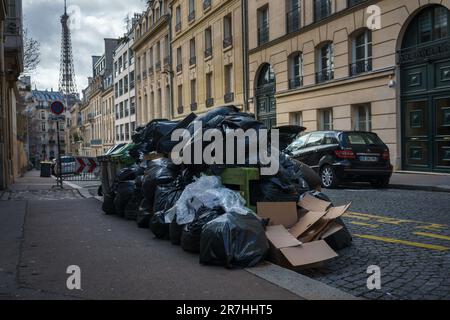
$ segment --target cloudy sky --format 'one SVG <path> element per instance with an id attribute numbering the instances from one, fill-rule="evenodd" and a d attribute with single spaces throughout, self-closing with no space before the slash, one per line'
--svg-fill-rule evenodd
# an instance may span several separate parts
<path id="1" fill-rule="evenodd" d="M 102 55 L 104 50 L 103 38 L 115 38 L 123 35 L 126 30 L 125 18 L 129 13 L 130 17 L 135 12 L 142 12 L 145 8 L 145 0 L 68 0 L 69 12 L 75 12 L 72 22 L 72 43 L 78 92 L 87 86 L 87 78 L 92 74 L 91 63 L 91 55 Z M 41 63 L 37 71 L 31 75 L 34 89 L 34 84 L 41 90 L 50 89 L 58 90 L 61 31 L 60 17 L 64 10 L 64 0 L 23 0 L 24 27 L 28 29 L 29 35 L 41 43 Z"/>

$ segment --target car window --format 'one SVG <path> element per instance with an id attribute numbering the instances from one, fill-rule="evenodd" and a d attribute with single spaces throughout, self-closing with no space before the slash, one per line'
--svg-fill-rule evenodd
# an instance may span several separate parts
<path id="1" fill-rule="evenodd" d="M 311 135 L 306 145 L 306 148 L 309 148 L 318 146 L 322 145 L 325 135 L 322 133 L 318 133 L 314 134 L 311 134 Z"/>
<path id="2" fill-rule="evenodd" d="M 345 136 L 346 142 L 350 145 L 360 145 L 364 146 L 369 145 L 382 145 L 384 144 L 381 140 L 376 134 L 372 133 L 347 133 Z"/>
<path id="3" fill-rule="evenodd" d="M 298 138 L 286 149 L 287 151 L 292 153 L 297 151 L 303 148 L 304 147 L 309 136 L 310 135 L 305 135 Z"/>
<path id="4" fill-rule="evenodd" d="M 340 143 L 335 135 L 336 134 L 331 133 L 327 133 L 325 136 L 323 143 L 325 145 L 336 145 Z"/>

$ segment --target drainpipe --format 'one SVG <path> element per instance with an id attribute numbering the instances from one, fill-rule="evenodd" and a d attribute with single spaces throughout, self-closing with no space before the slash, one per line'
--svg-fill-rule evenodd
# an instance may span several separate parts
<path id="1" fill-rule="evenodd" d="M 243 70 L 244 74 L 244 112 L 248 112 L 249 110 L 249 54 L 249 50 L 248 35 L 249 37 L 248 28 L 248 0 L 242 0 L 242 8 L 241 12 L 242 14 L 243 36 L 243 56 L 244 66 Z"/>
<path id="2" fill-rule="evenodd" d="M 170 111 L 170 120 L 174 119 L 174 100 L 173 87 L 174 81 L 173 77 L 174 77 L 173 68 L 173 64 L 172 43 L 172 6 L 170 6 L 169 9 L 169 31 L 168 35 L 169 47 L 169 69 L 168 73 L 169 79 L 169 89 L 170 101 L 169 105 Z"/>

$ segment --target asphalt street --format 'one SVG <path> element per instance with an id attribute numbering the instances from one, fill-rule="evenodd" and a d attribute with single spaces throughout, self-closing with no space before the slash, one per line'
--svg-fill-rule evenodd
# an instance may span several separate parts
<path id="1" fill-rule="evenodd" d="M 310 270 L 304 274 L 359 297 L 373 299 L 450 299 L 450 193 L 396 190 L 374 190 L 364 186 L 357 186 L 344 189 L 324 191 L 337 206 L 352 202 L 352 207 L 344 219 L 354 238 L 353 246 L 340 252 L 340 257 L 327 264 L 325 268 L 318 270 Z M 372 265 L 381 267 L 381 290 L 368 291 L 367 286 L 367 268 Z"/>

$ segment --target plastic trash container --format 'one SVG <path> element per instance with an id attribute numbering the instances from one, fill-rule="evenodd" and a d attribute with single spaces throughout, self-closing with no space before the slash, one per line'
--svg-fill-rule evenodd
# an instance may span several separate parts
<path id="1" fill-rule="evenodd" d="M 52 168 L 52 163 L 50 162 L 41 162 L 41 177 L 50 178 L 52 173 L 51 166 Z"/>

